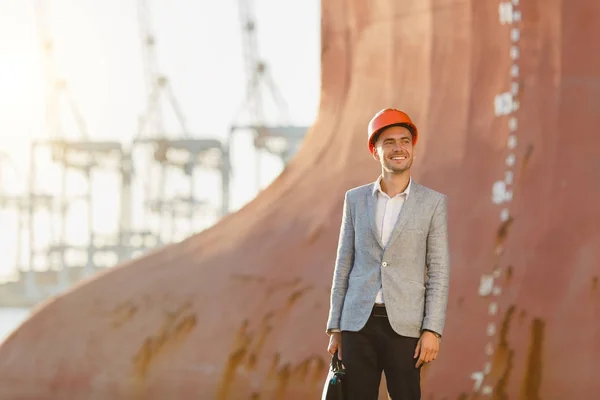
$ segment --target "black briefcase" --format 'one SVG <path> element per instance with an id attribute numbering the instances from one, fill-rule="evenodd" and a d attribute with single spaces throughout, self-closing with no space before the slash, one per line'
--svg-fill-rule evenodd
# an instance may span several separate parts
<path id="1" fill-rule="evenodd" d="M 336 350 L 332 358 L 331 364 L 324 387 L 321 400 L 343 400 L 347 399 L 346 388 L 346 377 L 344 368 L 341 361 L 338 359 Z"/>

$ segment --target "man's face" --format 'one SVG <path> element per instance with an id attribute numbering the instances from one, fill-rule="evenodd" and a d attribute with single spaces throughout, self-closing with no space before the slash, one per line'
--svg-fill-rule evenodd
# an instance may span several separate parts
<path id="1" fill-rule="evenodd" d="M 380 161 L 383 169 L 389 172 L 396 173 L 401 173 L 410 169 L 412 165 L 414 151 L 411 132 L 406 128 L 401 126 L 394 126 L 384 130 L 377 139 L 373 155 L 376 160 Z"/>

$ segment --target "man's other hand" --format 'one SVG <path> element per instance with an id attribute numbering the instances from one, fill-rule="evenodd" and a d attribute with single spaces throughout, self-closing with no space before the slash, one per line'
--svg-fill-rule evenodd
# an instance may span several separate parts
<path id="1" fill-rule="evenodd" d="M 336 349 L 338 352 L 338 359 L 342 361 L 342 345 L 341 332 L 332 332 L 330 336 L 330 340 L 328 350 L 331 355 L 335 355 Z"/>
<path id="2" fill-rule="evenodd" d="M 439 340 L 432 332 L 426 331 L 422 333 L 422 334 L 417 344 L 414 355 L 414 358 L 418 358 L 416 365 L 416 369 L 423 364 L 431 361 L 435 360 L 438 354 L 439 350 Z"/>

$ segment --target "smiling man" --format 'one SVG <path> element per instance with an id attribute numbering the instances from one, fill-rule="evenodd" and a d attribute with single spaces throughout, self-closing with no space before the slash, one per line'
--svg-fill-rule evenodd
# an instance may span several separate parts
<path id="1" fill-rule="evenodd" d="M 412 181 L 410 170 L 415 156 L 418 131 L 407 114 L 395 109 L 383 109 L 374 116 L 368 126 L 368 148 L 373 157 L 381 166 L 381 174 L 375 182 L 349 190 L 345 195 L 342 221 L 333 276 L 327 332 L 330 336 L 329 351 L 332 355 L 337 351 L 346 369 L 349 399 L 366 400 L 377 400 L 382 371 L 385 373 L 388 392 L 392 399 L 416 400 L 421 398 L 420 372 L 422 365 L 436 359 L 440 345 L 448 299 L 449 285 L 449 252 L 447 228 L 447 196 Z"/>

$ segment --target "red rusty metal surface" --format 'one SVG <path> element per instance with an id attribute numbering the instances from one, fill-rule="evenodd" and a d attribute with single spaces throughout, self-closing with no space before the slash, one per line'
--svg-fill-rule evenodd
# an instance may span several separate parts
<path id="1" fill-rule="evenodd" d="M 515 22 L 501 24 L 498 1 L 396 0 L 322 0 L 322 95 L 319 115 L 299 153 L 282 175 L 250 204 L 199 235 L 111 271 L 43 306 L 0 347 L 0 399 L 304 399 L 319 398 L 329 361 L 325 328 L 331 278 L 344 191 L 375 179 L 379 168 L 366 152 L 366 126 L 370 117 L 381 108 L 392 106 L 407 110 L 421 131 L 414 171 L 415 179 L 449 195 L 452 271 L 448 320 L 439 358 L 423 370 L 424 399 L 595 399 L 600 390 L 598 367 L 600 360 L 600 135 L 600 41 L 600 3 L 594 0 L 514 0 Z M 497 116 L 495 97 L 514 88 L 519 107 Z M 495 182 L 504 180 L 508 171 L 512 201 L 495 204 L 492 189 Z"/>

